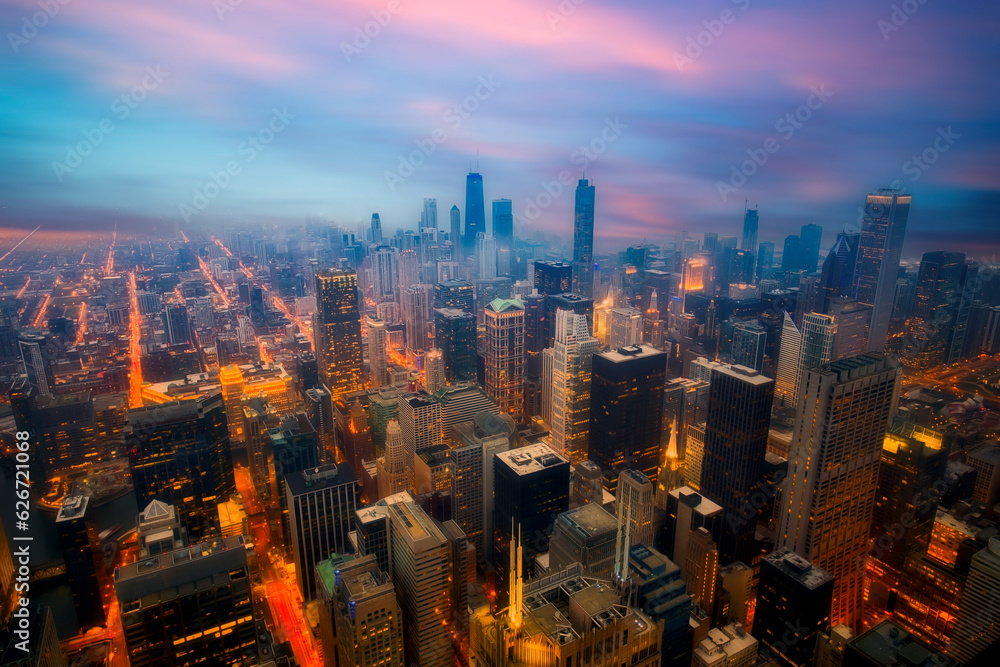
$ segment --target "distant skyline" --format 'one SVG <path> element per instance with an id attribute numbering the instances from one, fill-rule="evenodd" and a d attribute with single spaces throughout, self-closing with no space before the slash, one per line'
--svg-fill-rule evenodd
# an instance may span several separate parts
<path id="1" fill-rule="evenodd" d="M 741 236 L 744 200 L 760 207 L 759 241 L 780 242 L 808 222 L 823 226 L 823 257 L 845 224 L 855 224 L 866 194 L 900 179 L 913 198 L 903 258 L 938 249 L 965 251 L 979 260 L 999 254 L 1000 147 L 993 65 L 1000 60 L 1000 8 L 993 1 L 888 3 L 855 0 L 817 5 L 783 0 L 723 0 L 672 7 L 660 2 L 578 0 L 466 4 L 439 0 L 349 0 L 293 3 L 185 0 L 153 5 L 115 0 L 54 3 L 47 16 L 36 0 L 13 0 L 0 7 L 0 92 L 0 226 L 51 229 L 167 228 L 189 217 L 190 224 L 330 222 L 353 229 L 379 212 L 385 232 L 418 226 L 424 197 L 437 197 L 440 212 L 457 204 L 465 219 L 465 176 L 472 168 L 483 175 L 485 201 L 511 198 L 517 234 L 528 238 L 536 227 L 572 243 L 574 188 L 582 176 L 596 184 L 595 252 L 607 252 L 641 240 L 668 242 L 680 231 Z"/>

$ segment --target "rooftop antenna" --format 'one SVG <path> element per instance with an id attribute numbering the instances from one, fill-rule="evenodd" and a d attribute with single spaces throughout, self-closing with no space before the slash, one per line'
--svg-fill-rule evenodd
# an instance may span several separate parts
<path id="1" fill-rule="evenodd" d="M 477 147 L 476 171 L 476 173 L 479 173 L 479 150 Z"/>

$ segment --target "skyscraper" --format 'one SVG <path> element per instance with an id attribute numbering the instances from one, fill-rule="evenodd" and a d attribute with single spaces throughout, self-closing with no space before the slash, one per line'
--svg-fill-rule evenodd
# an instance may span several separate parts
<path id="1" fill-rule="evenodd" d="M 225 406 L 221 393 L 213 393 L 194 399 L 129 410 L 125 430 L 132 479 L 138 506 L 145 507 L 154 499 L 177 506 L 182 514 L 190 536 L 195 541 L 220 534 L 219 504 L 227 502 L 236 489 Z"/>
<path id="2" fill-rule="evenodd" d="M 437 202 L 436 198 L 424 198 L 423 205 L 423 209 L 421 223 L 421 227 L 430 228 L 437 230 L 438 226 L 438 217 Z"/>
<path id="3" fill-rule="evenodd" d="M 351 551 L 348 533 L 354 528 L 359 490 L 358 478 L 348 464 L 335 465 L 331 464 L 290 475 L 286 480 L 286 497 L 289 509 L 290 535 L 297 583 L 303 600 L 313 600 L 317 595 L 316 565 L 333 553 L 347 553 Z"/>
<path id="4" fill-rule="evenodd" d="M 368 315 L 366 322 L 370 366 L 369 379 L 370 388 L 379 388 L 388 383 L 388 333 L 383 320 Z"/>
<path id="5" fill-rule="evenodd" d="M 402 308 L 406 330 L 406 347 L 408 352 L 418 352 L 428 349 L 428 339 L 427 314 L 429 309 L 428 298 L 428 290 L 422 285 L 417 284 L 405 287 L 401 293 L 402 301 Z"/>
<path id="6" fill-rule="evenodd" d="M 790 407 L 794 406 L 800 395 L 800 390 L 804 372 L 811 368 L 825 364 L 834 358 L 837 334 L 837 326 L 832 316 L 810 313 L 803 316 L 802 329 L 797 328 L 786 311 L 784 318 L 776 377 L 775 393 Z"/>
<path id="7" fill-rule="evenodd" d="M 723 366 L 712 371 L 700 489 L 702 494 L 722 506 L 726 517 L 719 543 L 720 560 L 723 565 L 739 560 L 746 564 L 752 564 L 757 513 L 751 499 L 762 480 L 775 382 L 755 371 L 741 366 Z"/>
<path id="8" fill-rule="evenodd" d="M 476 240 L 476 261 L 480 280 L 491 280 L 497 278 L 497 245 L 495 237 L 489 234 L 480 233 Z"/>
<path id="9" fill-rule="evenodd" d="M 450 211 L 450 228 L 449 239 L 453 245 L 455 255 L 452 259 L 455 261 L 460 261 L 463 247 L 462 243 L 461 226 L 461 216 L 460 209 L 454 204 Z"/>
<path id="10" fill-rule="evenodd" d="M 38 394 L 45 395 L 52 395 L 54 387 L 54 379 L 50 363 L 45 357 L 52 354 L 48 348 L 52 343 L 51 339 L 47 334 L 40 331 L 25 330 L 18 335 L 18 344 L 22 361 L 29 384 L 37 390 Z"/>
<path id="11" fill-rule="evenodd" d="M 581 563 L 587 575 L 610 580 L 613 576 L 616 554 L 616 543 L 619 532 L 617 519 L 598 503 L 588 503 L 559 514 L 555 522 L 549 546 L 549 563 L 550 571 L 559 571 L 575 563 Z"/>
<path id="12" fill-rule="evenodd" d="M 471 172 L 467 175 L 466 188 L 465 230 L 463 247 L 467 257 L 475 253 L 475 245 L 478 234 L 487 232 L 485 216 L 485 207 L 483 185 L 483 178 L 479 173 Z"/>
<path id="13" fill-rule="evenodd" d="M 843 232 L 838 235 L 837 240 L 824 262 L 819 285 L 820 294 L 817 300 L 816 312 L 829 313 L 829 305 L 832 299 L 840 297 L 852 297 L 852 287 L 857 263 L 858 247 L 860 240 L 860 234 Z"/>
<path id="14" fill-rule="evenodd" d="M 383 240 L 383 236 L 380 218 L 379 214 L 377 212 L 372 214 L 370 227 L 371 235 L 371 242 L 376 245 L 380 245 Z M 426 200 L 425 201 L 425 208 L 426 206 Z"/>
<path id="15" fill-rule="evenodd" d="M 817 270 L 822 240 L 822 235 L 823 231 L 821 226 L 814 224 L 807 224 L 802 226 L 800 234 L 801 245 L 800 250 L 802 263 L 800 267 L 805 269 L 807 273 L 811 273 Z"/>
<path id="16" fill-rule="evenodd" d="M 559 309 L 556 315 L 556 332 L 553 356 L 552 402 L 550 422 L 553 446 L 570 460 L 574 465 L 587 458 L 590 420 L 592 358 L 600 349 L 599 341 L 590 335 L 586 316 Z"/>
<path id="17" fill-rule="evenodd" d="M 957 252 L 938 251 L 924 253 L 920 266 L 913 309 L 913 317 L 919 320 L 926 339 L 915 360 L 922 368 L 944 363 L 955 363 L 962 356 L 974 291 L 966 288 L 978 277 L 978 266 L 975 262 L 967 261 L 965 253 Z"/>
<path id="18" fill-rule="evenodd" d="M 514 234 L 512 201 L 509 199 L 499 199 L 492 202 L 492 211 L 493 235 L 496 240 L 498 249 L 506 249 L 512 251 L 514 246 Z"/>
<path id="19" fill-rule="evenodd" d="M 191 342 L 191 330 L 188 311 L 185 305 L 181 304 L 172 304 L 164 307 L 162 317 L 163 323 L 171 346 Z"/>
<path id="20" fill-rule="evenodd" d="M 986 548 L 982 549 L 973 556 L 969 573 L 962 596 L 959 614 L 954 633 L 948 647 L 948 653 L 963 664 L 984 653 L 1000 638 L 1000 537 L 991 537 Z"/>
<path id="21" fill-rule="evenodd" d="M 801 238 L 797 235 L 787 235 L 784 241 L 781 266 L 782 278 L 786 273 L 799 271 L 802 267 L 802 247 Z"/>
<path id="22" fill-rule="evenodd" d="M 440 281 L 434 287 L 434 308 L 452 308 L 462 310 L 469 313 L 474 313 L 474 288 L 472 284 L 464 280 L 455 280 Z"/>
<path id="23" fill-rule="evenodd" d="M 610 326 L 609 347 L 614 350 L 623 347 L 640 344 L 642 337 L 642 313 L 635 308 L 625 307 L 611 310 Z"/>
<path id="24" fill-rule="evenodd" d="M 798 402 L 789 460 L 789 477 L 785 486 L 776 546 L 789 548 L 835 577 L 831 625 L 844 624 L 858 628 L 862 617 L 862 571 L 858 565 L 867 550 L 870 524 L 875 503 L 883 439 L 895 406 L 901 367 L 894 359 L 875 354 L 864 354 L 805 371 L 803 398 Z"/>
<path id="25" fill-rule="evenodd" d="M 759 244 L 757 251 L 756 270 L 756 280 L 768 279 L 772 276 L 774 260 L 774 242 L 763 242 Z"/>
<path id="26" fill-rule="evenodd" d="M 316 353 L 321 378 L 325 386 L 329 388 L 333 401 L 343 394 L 361 389 L 363 385 L 362 374 L 363 363 L 357 277 L 353 270 L 331 269 L 316 274 L 316 310 L 313 316 L 313 326 Z"/>
<path id="27" fill-rule="evenodd" d="M 758 324 L 747 322 L 737 322 L 734 328 L 731 354 L 734 364 L 751 368 L 759 372 L 763 370 L 766 346 L 767 333 L 766 329 Z"/>
<path id="28" fill-rule="evenodd" d="M 745 211 L 742 236 L 739 248 L 754 254 L 758 251 L 758 239 L 759 209 L 747 207 Z"/>
<path id="29" fill-rule="evenodd" d="M 561 262 L 557 262 L 549 260 L 539 260 L 534 263 L 533 287 L 541 294 L 546 296 L 571 292 L 572 274 L 572 265 Z"/>
<path id="30" fill-rule="evenodd" d="M 572 291 L 589 298 L 593 298 L 593 247 L 595 204 L 595 185 L 590 185 L 588 179 L 580 179 L 575 194 L 574 235 L 572 273 Z"/>
<path id="31" fill-rule="evenodd" d="M 59 547 L 66 566 L 73 603 L 80 629 L 84 632 L 95 626 L 106 624 L 100 588 L 105 570 L 99 559 L 101 551 L 93 516 L 87 516 L 90 500 L 90 496 L 66 496 L 57 515 L 55 524 Z"/>
<path id="32" fill-rule="evenodd" d="M 873 307 L 867 351 L 878 352 L 884 350 L 892 313 L 895 288 L 909 209 L 912 197 L 893 189 L 881 189 L 866 198 L 858 256 L 855 284 L 857 301 Z"/>
<path id="33" fill-rule="evenodd" d="M 477 337 L 476 318 L 472 313 L 452 308 L 438 308 L 435 312 L 435 345 L 442 351 L 447 381 L 451 383 L 469 381 L 474 381 L 476 376 Z"/>
<path id="34" fill-rule="evenodd" d="M 389 420 L 386 431 L 385 455 L 377 461 L 379 499 L 404 491 L 408 490 L 410 485 L 406 456 L 406 452 L 401 429 L 397 420 Z"/>
<path id="35" fill-rule="evenodd" d="M 617 491 L 618 477 L 623 469 L 639 470 L 652 480 L 658 476 L 663 397 L 667 354 L 649 346 L 634 345 L 593 355 L 590 417 L 589 458 L 602 468 L 605 489 L 612 493 Z"/>
<path id="36" fill-rule="evenodd" d="M 640 471 L 626 469 L 619 474 L 615 503 L 617 528 L 614 567 L 614 576 L 619 580 L 627 579 L 629 554 L 634 545 L 652 546 L 654 539 L 653 512 L 654 506 L 654 488 L 648 477 Z"/>
<path id="37" fill-rule="evenodd" d="M 501 412 L 512 415 L 517 421 L 523 418 L 524 402 L 525 359 L 524 349 L 524 308 L 520 301 L 513 299 L 498 299 L 491 302 L 485 309 L 486 325 L 486 375 L 484 388 L 487 394 L 497 401 Z"/>

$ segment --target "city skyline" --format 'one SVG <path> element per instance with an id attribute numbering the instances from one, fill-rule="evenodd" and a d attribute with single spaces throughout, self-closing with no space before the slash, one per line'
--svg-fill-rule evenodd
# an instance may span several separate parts
<path id="1" fill-rule="evenodd" d="M 997 9 L 983 2 L 976 17 L 940 3 L 919 4 L 913 14 L 859 2 L 823 8 L 735 0 L 710 7 L 671 9 L 652 3 L 508 3 L 504 9 L 462 8 L 446 3 L 343 2 L 281 11 L 225 0 L 139 9 L 107 0 L 93 14 L 62 6 L 38 28 L 32 22 L 36 4 L 16 1 L 0 9 L 0 24 L 8 26 L 9 68 L 0 77 L 13 102 L 7 110 L 0 225 L 27 228 L 136 228 L 222 222 L 297 225 L 313 220 L 354 227 L 378 210 L 387 230 L 416 227 L 424 196 L 466 212 L 461 177 L 468 170 L 483 173 L 485 202 L 509 197 L 520 236 L 542 228 L 571 243 L 575 181 L 586 177 L 598 186 L 594 245 L 599 252 L 646 238 L 654 242 L 706 227 L 739 233 L 744 199 L 761 208 L 761 240 L 779 241 L 804 223 L 819 223 L 828 233 L 856 223 L 862 195 L 900 180 L 915 198 L 903 258 L 915 258 L 925 251 L 976 244 L 983 253 L 996 252 L 989 231 L 998 198 L 989 95 L 979 84 L 997 47 L 989 41 L 997 23 Z M 731 170 L 757 155 L 744 184 Z M 424 60 L 405 57 L 418 48 Z M 553 94 L 548 81 L 564 82 Z"/>

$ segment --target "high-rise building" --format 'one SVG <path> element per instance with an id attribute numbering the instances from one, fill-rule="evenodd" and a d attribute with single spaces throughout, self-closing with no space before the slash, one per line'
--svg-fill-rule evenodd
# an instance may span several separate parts
<path id="1" fill-rule="evenodd" d="M 402 614 L 404 653 L 407 664 L 418 664 L 422 666 L 449 667 L 453 664 L 454 652 L 447 627 L 452 615 L 451 579 L 454 573 L 449 541 L 438 525 L 419 507 L 411 502 L 398 502 L 388 506 L 390 545 L 392 556 L 392 577 Z"/>
<path id="2" fill-rule="evenodd" d="M 920 266 L 913 309 L 913 317 L 919 321 L 926 342 L 921 341 L 922 346 L 915 360 L 919 366 L 927 367 L 943 363 L 955 363 L 962 355 L 968 328 L 970 312 L 975 291 L 967 288 L 978 277 L 978 265 L 973 261 L 967 261 L 965 253 L 938 251 L 924 253 Z"/>
<path id="3" fill-rule="evenodd" d="M 612 309 L 610 320 L 610 326 L 609 347 L 613 350 L 628 346 L 641 344 L 642 338 L 642 313 L 637 309 L 629 307 Z"/>
<path id="4" fill-rule="evenodd" d="M 863 354 L 867 347 L 868 330 L 871 313 L 871 307 L 860 303 L 855 300 L 835 297 L 828 301 L 826 313 L 832 317 L 837 329 L 834 353 L 831 360 L 855 356 Z"/>
<path id="5" fill-rule="evenodd" d="M 756 277 L 757 281 L 771 278 L 773 270 L 774 260 L 774 242 L 763 242 L 759 244 L 757 251 L 756 270 Z"/>
<path id="6" fill-rule="evenodd" d="M 485 206 L 482 176 L 478 173 L 471 172 L 467 176 L 466 187 L 465 230 L 463 241 L 463 246 L 466 256 L 473 255 L 478 234 L 487 232 L 485 213 Z"/>
<path id="7" fill-rule="evenodd" d="M 662 667 L 688 667 L 690 663 L 690 632 L 691 598 L 687 593 L 687 586 L 681 578 L 679 566 L 655 549 L 641 545 L 632 547 L 629 556 L 628 577 L 635 592 L 635 600 L 654 622 L 663 621 L 663 632 L 660 645 Z"/>
<path id="8" fill-rule="evenodd" d="M 895 289 L 908 214 L 912 197 L 892 189 L 881 189 L 867 197 L 863 216 L 861 238 L 859 243 L 856 276 L 854 282 L 856 290 L 855 298 L 862 303 L 873 307 L 868 345 L 869 352 L 880 352 L 884 349 L 891 319 Z"/>
<path id="9" fill-rule="evenodd" d="M 19 618 L 9 614 L 2 628 L 6 638 L 13 638 L 21 641 L 6 641 L 3 649 L 0 653 L 0 665 L 22 667 L 68 667 L 67 658 L 60 644 L 51 607 L 40 604 L 29 604 L 19 609 Z M 19 640 L 22 635 L 27 635 L 31 640 Z"/>
<path id="10" fill-rule="evenodd" d="M 312 601 L 317 595 L 316 565 L 333 553 L 349 553 L 351 549 L 348 534 L 354 527 L 359 491 L 358 478 L 350 466 L 330 464 L 288 476 L 286 480 L 286 499 L 289 510 L 289 528 L 297 582 L 303 599 Z"/>
<path id="11" fill-rule="evenodd" d="M 388 383 L 388 333 L 383 320 L 368 315 L 366 320 L 369 360 L 370 365 L 369 384 L 371 388 L 379 388 Z"/>
<path id="12" fill-rule="evenodd" d="M 474 313 L 474 288 L 472 284 L 464 280 L 453 279 L 437 283 L 434 288 L 434 308 L 447 308 L 458 309 L 470 313 Z"/>
<path id="13" fill-rule="evenodd" d="M 315 345 L 321 381 L 329 390 L 334 401 L 347 392 L 360 390 L 363 386 L 362 371 L 363 362 L 357 276 L 353 270 L 334 269 L 316 273 L 316 310 L 313 316 L 313 330 L 315 338 Z"/>
<path id="14" fill-rule="evenodd" d="M 258 637 L 254 618 L 247 550 L 242 535 L 202 543 L 145 559 L 115 568 L 114 586 L 121 609 L 121 620 L 130 663 L 135 667 L 151 667 L 163 665 L 208 664 L 237 667 L 259 658 Z"/>
<path id="15" fill-rule="evenodd" d="M 685 552 L 685 559 L 680 565 L 683 578 L 687 584 L 689 592 L 694 602 L 706 611 L 713 610 L 715 605 L 716 585 L 720 556 L 717 544 L 706 528 L 699 528 L 691 532 Z"/>
<path id="16" fill-rule="evenodd" d="M 572 273 L 572 291 L 589 298 L 593 298 L 593 246 L 595 207 L 595 196 L 596 188 L 586 179 L 579 179 L 575 194 L 574 233 Z"/>
<path id="17" fill-rule="evenodd" d="M 155 499 L 179 507 L 192 540 L 197 541 L 220 534 L 218 505 L 227 502 L 236 489 L 225 406 L 220 392 L 193 399 L 128 410 L 126 427 L 126 443 L 137 504 L 143 508 Z"/>
<path id="18" fill-rule="evenodd" d="M 93 516 L 87 516 L 90 500 L 90 496 L 67 496 L 57 514 L 55 523 L 59 546 L 65 563 L 75 610 L 80 629 L 84 632 L 93 627 L 105 624 L 105 615 L 101 592 L 104 569 L 100 556 L 101 551 Z"/>
<path id="19" fill-rule="evenodd" d="M 407 465 L 406 452 L 402 432 L 397 420 L 389 420 L 386 432 L 385 455 L 377 460 L 379 499 L 408 490 L 410 486 L 410 472 Z"/>
<path id="20" fill-rule="evenodd" d="M 493 235 L 496 240 L 498 250 L 506 249 L 511 252 L 514 247 L 514 224 L 512 201 L 509 199 L 492 200 L 492 215 Z"/>
<path id="21" fill-rule="evenodd" d="M 784 491 L 776 546 L 789 548 L 835 577 L 831 625 L 860 626 L 862 611 L 862 563 L 868 547 L 869 529 L 876 498 L 878 475 L 884 437 L 895 407 L 900 371 L 898 361 L 877 354 L 868 354 L 837 361 L 805 372 L 803 397 L 798 403 L 789 459 L 789 476 Z"/>
<path id="22" fill-rule="evenodd" d="M 739 248 L 753 254 L 758 251 L 758 243 L 759 209 L 746 207 L 744 216 L 743 231 Z"/>
<path id="23" fill-rule="evenodd" d="M 827 572 L 787 549 L 780 549 L 769 554 L 762 560 L 753 629 L 753 634 L 760 642 L 763 655 L 786 667 L 805 667 L 812 664 L 818 635 L 828 631 L 833 591 L 833 577 Z"/>
<path id="24" fill-rule="evenodd" d="M 54 378 L 50 363 L 46 356 L 51 356 L 50 346 L 52 345 L 51 337 L 47 334 L 40 331 L 24 330 L 18 336 L 18 344 L 21 358 L 29 385 L 35 388 L 39 395 L 52 395 L 55 386 Z"/>
<path id="25" fill-rule="evenodd" d="M 438 226 L 438 219 L 437 198 L 424 198 L 423 205 L 423 209 L 421 221 L 421 227 L 430 228 L 437 230 Z"/>
<path id="26" fill-rule="evenodd" d="M 572 284 L 572 264 L 547 260 L 534 261 L 533 287 L 541 294 L 547 296 L 570 292 Z"/>
<path id="27" fill-rule="evenodd" d="M 796 391 L 799 375 L 799 361 L 801 356 L 802 336 L 800 329 L 795 324 L 790 314 L 785 310 L 783 317 L 775 382 L 775 395 L 783 400 L 786 405 L 794 406 L 797 395 Z"/>
<path id="28" fill-rule="evenodd" d="M 831 300 L 838 297 L 847 298 L 853 298 L 852 287 L 856 268 L 860 235 L 856 233 L 843 232 L 838 235 L 837 240 L 824 262 L 819 285 L 820 291 L 816 312 L 829 313 L 829 305 Z"/>
<path id="29" fill-rule="evenodd" d="M 618 521 L 598 503 L 588 503 L 562 513 L 556 518 L 549 546 L 549 570 L 555 572 L 564 569 L 575 563 L 582 564 L 587 575 L 609 580 L 612 578 L 615 562 Z"/>
<path id="30" fill-rule="evenodd" d="M 817 269 L 822 241 L 822 236 L 823 230 L 821 226 L 814 224 L 807 224 L 802 226 L 800 233 L 801 245 L 800 251 L 802 260 L 802 267 L 809 273 L 815 272 Z"/>
<path id="31" fill-rule="evenodd" d="M 641 470 L 650 479 L 658 479 L 664 381 L 666 373 L 666 353 L 647 346 L 635 345 L 593 355 L 589 448 L 589 458 L 603 469 L 604 487 L 610 494 L 617 491 L 618 477 L 623 469 Z"/>
<path id="32" fill-rule="evenodd" d="M 734 326 L 733 335 L 732 350 L 731 354 L 734 364 L 751 368 L 759 372 L 763 371 L 767 337 L 767 330 L 758 324 L 750 322 L 739 322 Z"/>
<path id="33" fill-rule="evenodd" d="M 552 347 L 555 337 L 556 313 L 560 309 L 587 316 L 588 328 L 592 329 L 594 314 L 594 300 L 571 292 L 566 293 L 551 295 L 544 297 L 545 311 L 545 326 L 546 330 L 545 347 Z"/>
<path id="34" fill-rule="evenodd" d="M 748 564 L 752 563 L 757 515 L 751 499 L 762 480 L 775 382 L 754 370 L 740 366 L 716 368 L 712 374 L 701 477 L 700 492 L 721 506 L 729 520 L 725 521 L 719 544 L 721 564 L 728 564 L 738 560 Z"/>
<path id="35" fill-rule="evenodd" d="M 428 349 L 428 328 L 427 324 L 428 304 L 428 292 L 424 285 L 417 284 L 405 287 L 401 292 L 402 308 L 406 330 L 406 347 L 409 352 L 418 352 Z"/>
<path id="36" fill-rule="evenodd" d="M 498 299 L 491 302 L 486 308 L 486 374 L 484 387 L 488 395 L 496 401 L 503 413 L 509 414 L 519 421 L 524 417 L 524 385 L 525 375 L 524 330 L 524 308 L 520 301 L 513 299 Z"/>
<path id="37" fill-rule="evenodd" d="M 972 558 L 968 576 L 962 596 L 959 614 L 954 633 L 948 647 L 948 653 L 964 665 L 977 656 L 981 656 L 1000 639 L 1000 537 L 991 537 L 987 547 L 976 553 Z"/>
<path id="38" fill-rule="evenodd" d="M 370 225 L 371 237 L 370 241 L 374 244 L 379 245 L 383 242 L 383 236 L 380 217 L 378 213 L 373 213 L 372 216 Z M 427 200 L 425 198 L 425 209 Z"/>
<path id="39" fill-rule="evenodd" d="M 494 560 L 497 576 L 496 593 L 496 608 L 503 608 L 509 603 L 508 592 L 511 576 L 511 543 L 514 536 L 520 534 L 520 544 L 528 549 L 522 553 L 522 565 L 525 572 L 534 572 L 534 560 L 538 553 L 535 545 L 546 542 L 558 514 L 568 509 L 570 468 L 569 462 L 546 445 L 540 443 L 494 454 Z"/>
<path id="40" fill-rule="evenodd" d="M 844 646 L 841 661 L 836 663 L 852 667 L 910 667 L 914 665 L 921 665 L 937 667 L 954 667 L 965 662 L 958 662 L 907 631 L 893 620 L 885 620 L 853 638 Z"/>
<path id="41" fill-rule="evenodd" d="M 706 529 L 716 542 L 721 538 L 723 515 L 723 508 L 686 485 L 669 491 L 666 511 L 667 513 L 663 543 L 664 553 L 677 564 L 686 562 L 688 544 L 692 533 L 701 528 Z"/>
<path id="42" fill-rule="evenodd" d="M 654 488 L 648 477 L 640 471 L 625 469 L 619 474 L 615 502 L 617 530 L 615 552 L 614 575 L 618 581 L 627 578 L 628 561 L 631 548 L 636 545 L 652 546 L 654 541 L 653 511 L 654 507 Z"/>
<path id="43" fill-rule="evenodd" d="M 793 407 L 800 396 L 800 389 L 804 372 L 812 368 L 828 363 L 834 357 L 837 334 L 837 326 L 832 316 L 815 313 L 808 313 L 803 316 L 801 329 L 796 327 L 786 311 L 784 318 L 777 371 L 775 392 L 789 407 Z"/>
<path id="44" fill-rule="evenodd" d="M 453 308 L 438 308 L 435 312 L 435 345 L 441 350 L 444 361 L 446 378 L 449 383 L 472 381 L 476 380 L 477 333 L 475 316 L 471 313 Z"/>
<path id="45" fill-rule="evenodd" d="M 797 235 L 787 235 L 784 241 L 781 265 L 782 277 L 786 274 L 799 272 L 802 268 L 804 263 L 802 259 L 802 245 L 801 238 Z"/>
<path id="46" fill-rule="evenodd" d="M 449 239 L 453 245 L 455 255 L 451 258 L 455 261 L 459 261 L 462 247 L 461 222 L 461 215 L 460 210 L 456 204 L 450 210 L 450 228 Z"/>
<path id="47" fill-rule="evenodd" d="M 574 465 L 587 458 L 590 421 L 592 358 L 600 349 L 599 341 L 590 334 L 586 316 L 559 309 L 556 315 L 556 333 L 554 345 L 551 412 L 550 421 L 553 446 L 570 460 Z"/>
<path id="48" fill-rule="evenodd" d="M 352 559 L 338 554 L 317 564 L 319 591 L 320 633 L 327 662 L 345 667 L 405 667 L 401 611 L 390 575 L 379 568 L 375 556 L 370 555 Z"/>
<path id="49" fill-rule="evenodd" d="M 171 345 L 178 345 L 191 342 L 192 338 L 188 311 L 186 306 L 182 304 L 172 304 L 164 307 L 162 318 L 165 330 Z"/>
<path id="50" fill-rule="evenodd" d="M 485 234 L 481 233 L 476 240 L 476 262 L 478 271 L 478 275 L 481 280 L 494 280 L 497 276 L 497 245 L 495 237 L 489 234 Z"/>
<path id="51" fill-rule="evenodd" d="M 429 393 L 435 393 L 446 385 L 446 374 L 443 354 L 440 349 L 433 349 L 428 351 L 424 358 L 424 388 Z"/>

